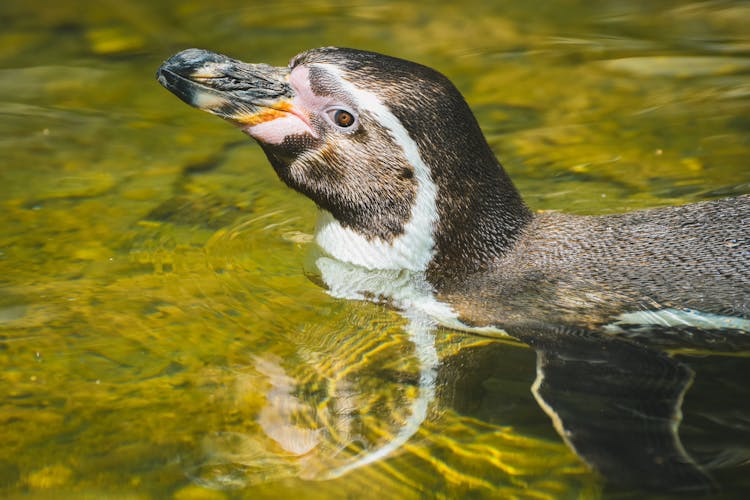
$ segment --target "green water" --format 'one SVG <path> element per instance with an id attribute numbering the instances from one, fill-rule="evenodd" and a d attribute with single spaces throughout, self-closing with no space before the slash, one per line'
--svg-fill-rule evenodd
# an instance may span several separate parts
<path id="1" fill-rule="evenodd" d="M 304 276 L 303 262 L 315 218 L 315 205 L 281 185 L 257 146 L 235 129 L 182 104 L 157 84 L 153 75 L 163 58 L 193 45 L 252 61 L 280 65 L 305 48 L 338 44 L 385 52 L 436 67 L 450 77 L 467 97 L 492 145 L 532 208 L 604 213 L 750 193 L 750 39 L 748 2 L 488 2 L 473 0 L 457 3 L 185 1 L 145 2 L 3 1 L 0 8 L 0 406 L 0 496 L 150 498 L 409 498 L 438 497 L 596 498 L 607 495 L 608 486 L 567 448 L 528 391 L 535 374 L 533 350 L 511 343 L 503 345 L 502 366 L 492 379 L 461 385 L 461 394 L 442 395 L 431 405 L 429 418 L 404 448 L 384 461 L 326 481 L 325 472 L 359 450 L 357 442 L 384 443 L 407 418 L 419 366 L 399 315 L 381 306 L 333 299 Z M 437 345 L 443 360 L 490 341 L 441 330 Z M 727 496 L 748 487 L 746 466 L 725 475 Z M 737 395 L 705 390 L 691 404 L 723 402 Z"/>

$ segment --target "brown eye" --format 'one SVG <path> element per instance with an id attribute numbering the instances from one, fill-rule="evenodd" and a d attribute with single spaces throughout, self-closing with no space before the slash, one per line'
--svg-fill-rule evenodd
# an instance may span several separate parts
<path id="1" fill-rule="evenodd" d="M 349 111 L 339 109 L 334 111 L 333 116 L 333 120 L 336 125 L 343 128 L 347 128 L 354 124 L 355 118 Z"/>

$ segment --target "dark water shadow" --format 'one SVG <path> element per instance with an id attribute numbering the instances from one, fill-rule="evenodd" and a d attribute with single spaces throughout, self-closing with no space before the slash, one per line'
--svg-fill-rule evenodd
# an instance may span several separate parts
<path id="1" fill-rule="evenodd" d="M 537 402 L 551 420 L 559 435 L 578 456 L 606 479 L 610 494 L 626 497 L 643 491 L 666 495 L 687 493 L 731 498 L 748 486 L 743 470 L 750 460 L 750 391 L 745 382 L 750 374 L 750 339 L 747 334 L 734 331 L 711 333 L 682 328 L 652 328 L 632 338 L 540 325 L 530 325 L 511 332 L 536 350 L 536 377 L 531 388 Z M 443 402 L 470 413 L 481 407 L 484 418 L 494 403 L 502 413 L 504 402 L 486 401 L 494 395 L 480 389 L 488 380 L 505 378 L 509 346 L 497 343 L 464 350 L 443 362 L 438 380 Z"/>

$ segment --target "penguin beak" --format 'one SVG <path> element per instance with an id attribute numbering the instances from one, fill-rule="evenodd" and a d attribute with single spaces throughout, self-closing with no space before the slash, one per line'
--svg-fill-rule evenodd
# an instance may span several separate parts
<path id="1" fill-rule="evenodd" d="M 297 113 L 292 103 L 295 93 L 289 82 L 290 69 L 283 67 L 275 67 L 263 64 L 250 64 L 208 51 L 197 49 L 187 49 L 169 58 L 158 70 L 156 76 L 159 83 L 189 105 L 216 115 L 229 121 L 247 130 L 266 122 Z"/>

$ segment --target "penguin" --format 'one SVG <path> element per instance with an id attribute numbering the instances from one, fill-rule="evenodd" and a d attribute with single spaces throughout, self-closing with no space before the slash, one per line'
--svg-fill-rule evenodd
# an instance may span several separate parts
<path id="1" fill-rule="evenodd" d="M 387 299 L 401 309 L 419 308 L 446 326 L 485 333 L 512 334 L 513 326 L 540 319 L 547 323 L 637 334 L 640 327 L 689 327 L 736 332 L 750 332 L 750 196 L 602 216 L 579 216 L 556 212 L 535 213 L 530 210 L 490 148 L 470 108 L 456 87 L 441 73 L 414 62 L 356 49 L 328 47 L 309 50 L 294 57 L 286 68 L 247 63 L 205 50 L 189 49 L 172 56 L 158 69 L 157 80 L 186 103 L 230 121 L 259 143 L 282 182 L 316 202 L 321 212 L 314 239 L 327 259 L 322 266 L 331 271 L 322 279 L 335 295 Z"/>
<path id="2" fill-rule="evenodd" d="M 383 458 L 416 432 L 434 390 L 438 358 L 425 338 L 435 325 L 492 336 L 516 338 L 537 350 L 537 378 L 531 391 L 568 445 L 603 475 L 648 489 L 710 492 L 714 482 L 684 449 L 677 434 L 682 400 L 694 377 L 691 369 L 663 351 L 687 341 L 708 350 L 750 349 L 750 196 L 601 216 L 531 211 L 490 148 L 468 104 L 447 77 L 426 66 L 390 56 L 348 48 L 324 47 L 300 53 L 285 67 L 247 63 L 205 50 L 187 49 L 166 60 L 157 72 L 157 81 L 187 104 L 218 116 L 240 128 L 260 145 L 279 178 L 288 186 L 313 200 L 321 211 L 314 236 L 313 271 L 332 296 L 386 302 L 402 311 L 409 322 L 423 367 L 420 376 L 421 395 L 411 424 L 388 446 L 338 471 L 335 475 Z"/>

